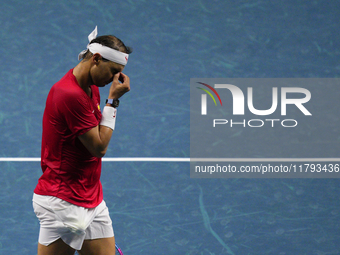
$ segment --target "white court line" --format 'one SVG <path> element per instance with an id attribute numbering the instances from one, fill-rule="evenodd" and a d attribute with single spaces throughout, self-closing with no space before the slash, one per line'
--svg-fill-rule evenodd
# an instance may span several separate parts
<path id="1" fill-rule="evenodd" d="M 190 162 L 190 158 L 174 158 L 148 157 L 124 157 L 118 158 L 120 157 L 114 158 L 104 158 L 106 157 L 102 158 L 102 161 L 111 162 L 123 161 L 126 162 L 137 162 L 135 161 L 144 162 Z"/>
<path id="2" fill-rule="evenodd" d="M 191 162 L 250 162 L 340 162 L 340 158 L 190 158 L 183 158 L 161 157 L 115 157 L 117 158 L 109 157 L 101 159 L 104 162 Z M 0 157 L 0 162 L 40 162 L 40 157 Z"/>
<path id="3" fill-rule="evenodd" d="M 105 158 L 105 157 L 101 160 L 104 162 L 155 162 L 189 162 L 191 158 L 168 158 L 148 157 L 123 157 L 111 158 L 109 157 Z M 0 157 L 0 162 L 40 162 L 41 159 L 37 157 Z"/>
<path id="4" fill-rule="evenodd" d="M 190 161 L 195 162 L 336 162 L 340 161 L 340 158 L 191 158 Z"/>
<path id="5" fill-rule="evenodd" d="M 1 157 L 0 159 L 0 163 L 1 161 L 6 162 L 31 162 L 40 161 L 40 158 L 28 157 Z"/>

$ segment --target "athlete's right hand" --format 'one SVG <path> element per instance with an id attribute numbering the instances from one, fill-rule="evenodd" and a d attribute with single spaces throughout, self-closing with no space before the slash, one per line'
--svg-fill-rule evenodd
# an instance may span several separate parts
<path id="1" fill-rule="evenodd" d="M 111 85 L 108 98 L 111 99 L 117 99 L 119 98 L 129 91 L 130 91 L 130 80 L 128 76 L 121 72 L 120 72 L 116 74 L 115 75 L 113 79 L 112 85 Z"/>

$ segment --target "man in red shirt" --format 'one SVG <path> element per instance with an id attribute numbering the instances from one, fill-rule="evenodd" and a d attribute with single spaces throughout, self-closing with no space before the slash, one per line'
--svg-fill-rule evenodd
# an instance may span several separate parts
<path id="1" fill-rule="evenodd" d="M 72 69 L 58 82 L 51 89 L 47 98 L 43 119 L 43 127 L 41 157 L 42 174 L 34 191 L 33 203 L 34 210 L 40 221 L 40 228 L 38 248 L 38 255 L 61 254 L 74 254 L 77 249 L 80 255 L 92 254 L 101 255 L 108 255 L 115 254 L 115 241 L 110 217 L 104 200 L 100 181 L 101 169 L 101 159 L 105 154 L 115 126 L 116 115 L 120 97 L 130 90 L 129 77 L 122 72 L 132 50 L 116 37 L 112 36 L 101 36 L 97 38 L 97 27 L 89 36 L 89 43 L 86 50 L 79 54 L 80 63 Z M 112 82 L 103 112 L 100 111 L 100 97 L 98 87 L 102 87 Z"/>

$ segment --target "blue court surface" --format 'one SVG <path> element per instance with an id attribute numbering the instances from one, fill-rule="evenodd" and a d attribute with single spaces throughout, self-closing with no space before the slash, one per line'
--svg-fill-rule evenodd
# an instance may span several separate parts
<path id="1" fill-rule="evenodd" d="M 97 24 L 99 35 L 114 34 L 134 49 L 124 70 L 131 80 L 131 91 L 121 99 L 116 126 L 106 157 L 174 158 L 179 160 L 166 162 L 144 161 L 103 162 L 102 179 L 104 198 L 109 208 L 117 241 L 125 255 L 148 254 L 218 255 L 223 254 L 248 255 L 322 255 L 339 254 L 340 188 L 338 179 L 190 179 L 189 162 L 179 161 L 190 157 L 190 97 L 189 92 L 190 78 L 278 78 L 339 77 L 340 67 L 339 19 L 340 6 L 337 1 L 280 0 L 276 1 L 169 0 L 165 1 L 147 0 L 110 1 L 106 0 L 89 1 L 3 0 L 1 4 L 0 26 L 1 77 L 0 86 L 0 157 L 40 158 L 41 125 L 45 102 L 50 87 L 78 63 L 77 56 L 88 44 L 87 36 Z M 39 226 L 31 201 L 34 188 L 41 174 L 40 163 L 36 161 L 13 162 L 4 160 L 0 162 L 0 254 L 36 254 Z M 102 104 L 108 92 L 108 87 L 101 89 Z M 333 146 L 334 144 L 320 143 L 319 146 Z"/>

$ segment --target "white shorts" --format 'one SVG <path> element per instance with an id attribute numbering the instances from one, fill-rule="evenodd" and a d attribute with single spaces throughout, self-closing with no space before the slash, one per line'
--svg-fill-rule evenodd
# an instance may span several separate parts
<path id="1" fill-rule="evenodd" d="M 40 222 L 39 243 L 46 246 L 52 243 L 60 238 L 71 247 L 76 250 L 80 250 L 83 244 L 84 240 L 114 237 L 111 218 L 110 218 L 108 209 L 104 200 L 96 208 L 86 208 L 74 205 L 61 199 L 51 196 L 45 196 L 34 194 L 33 197 L 33 205 L 34 211 Z"/>

